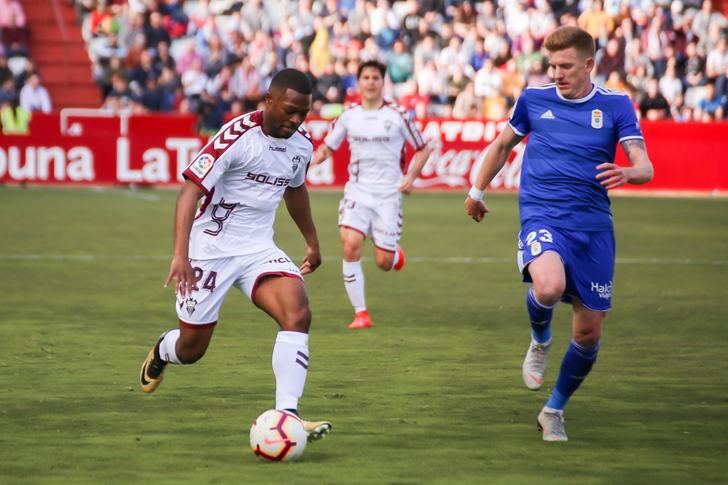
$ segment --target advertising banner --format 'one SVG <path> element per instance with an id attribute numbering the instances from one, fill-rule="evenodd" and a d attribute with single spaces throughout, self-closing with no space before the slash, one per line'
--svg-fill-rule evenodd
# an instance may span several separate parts
<path id="1" fill-rule="evenodd" d="M 94 110 L 72 110 L 50 115 L 34 114 L 29 135 L 0 136 L 0 183 L 44 185 L 133 185 L 172 186 L 181 183 L 180 173 L 208 140 L 194 133 L 195 118 L 191 116 L 170 115 L 113 116 Z M 650 158 L 655 166 L 655 179 L 645 186 L 625 186 L 628 191 L 657 191 L 711 194 L 728 191 L 728 173 L 725 155 L 728 151 L 728 124 L 646 122 L 642 123 Z M 505 122 L 474 120 L 422 119 L 417 123 L 434 151 L 416 184 L 419 190 L 466 190 L 472 183 L 488 146 L 503 128 Z M 307 179 L 311 188 L 342 188 L 348 178 L 348 149 L 344 145 L 333 158 L 309 169 Z M 528 140 L 515 148 L 507 164 L 492 182 L 490 190 L 514 191 L 518 189 L 522 157 Z M 304 124 L 317 146 L 323 140 L 330 126 L 330 120 L 310 119 Z M 629 165 L 622 149 L 617 148 L 617 163 Z"/>

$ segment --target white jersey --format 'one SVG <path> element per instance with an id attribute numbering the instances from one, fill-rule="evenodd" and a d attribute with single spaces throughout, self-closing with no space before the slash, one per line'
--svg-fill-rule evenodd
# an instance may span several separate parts
<path id="1" fill-rule="evenodd" d="M 266 135 L 262 128 L 263 116 L 260 110 L 239 117 L 226 124 L 199 153 L 184 171 L 182 176 L 194 182 L 205 192 L 206 196 L 198 211 L 190 233 L 189 255 L 190 259 L 210 259 L 249 254 L 268 248 L 273 242 L 273 225 L 277 209 L 287 187 L 300 187 L 305 181 L 305 174 L 311 158 L 313 146 L 309 135 L 301 128 L 288 139 L 276 138 Z"/>
<path id="2" fill-rule="evenodd" d="M 338 149 L 346 138 L 349 143 L 351 155 L 348 168 L 349 174 L 347 188 L 373 195 L 385 196 L 398 193 L 405 169 L 405 141 L 413 146 L 416 151 L 422 150 L 426 146 L 423 136 L 406 110 L 392 103 L 385 101 L 379 109 L 373 110 L 364 109 L 361 105 L 354 105 L 343 112 L 334 123 L 324 142 L 332 150 Z"/>

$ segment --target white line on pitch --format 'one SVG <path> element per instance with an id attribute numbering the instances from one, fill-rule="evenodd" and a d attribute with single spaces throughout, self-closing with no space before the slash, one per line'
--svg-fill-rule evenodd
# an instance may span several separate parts
<path id="1" fill-rule="evenodd" d="M 112 261 L 165 261 L 170 260 L 171 256 L 161 255 L 117 255 L 61 254 L 0 254 L 0 261 L 62 261 L 81 262 Z M 615 263 L 620 264 L 697 266 L 728 266 L 728 260 L 710 260 L 683 258 L 617 258 Z M 406 259 L 411 263 L 456 264 L 515 264 L 515 258 L 489 257 L 415 257 L 410 256 Z M 323 257 L 323 261 L 340 261 L 341 257 Z M 373 261 L 371 257 L 363 257 L 363 261 Z"/>

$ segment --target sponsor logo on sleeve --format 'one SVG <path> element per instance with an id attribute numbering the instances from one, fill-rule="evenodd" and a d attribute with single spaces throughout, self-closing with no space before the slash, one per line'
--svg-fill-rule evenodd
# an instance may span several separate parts
<path id="1" fill-rule="evenodd" d="M 199 178 L 202 179 L 208 173 L 212 166 L 214 162 L 214 157 L 207 153 L 203 153 L 196 159 L 190 164 L 189 170 Z"/>

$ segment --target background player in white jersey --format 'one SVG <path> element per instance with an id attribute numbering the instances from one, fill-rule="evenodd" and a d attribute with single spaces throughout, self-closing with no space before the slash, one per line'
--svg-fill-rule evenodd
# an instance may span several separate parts
<path id="1" fill-rule="evenodd" d="M 343 275 L 346 291 L 356 314 L 349 328 L 365 328 L 373 326 L 365 302 L 364 277 L 360 260 L 365 237 L 371 235 L 375 248 L 375 260 L 378 267 L 385 271 L 402 269 L 406 257 L 399 244 L 402 223 L 401 196 L 412 191 L 414 183 L 431 153 L 412 118 L 404 109 L 383 99 L 385 66 L 377 61 L 368 61 L 361 64 L 358 71 L 358 87 L 362 101 L 344 111 L 334 123 L 330 132 L 315 153 L 313 163 L 319 163 L 329 157 L 347 138 L 351 154 L 348 167 L 349 177 L 339 208 L 339 221 L 340 235 L 343 246 Z M 416 154 L 405 174 L 405 142 L 414 147 Z"/>
<path id="2" fill-rule="evenodd" d="M 253 303 L 273 318 L 280 327 L 273 349 L 272 363 L 276 382 L 276 408 L 298 413 L 298 402 L 303 393 L 309 362 L 308 337 L 311 315 L 302 276 L 314 271 L 321 263 L 318 238 L 311 214 L 305 174 L 313 149 L 310 137 L 300 127 L 310 109 L 312 88 L 307 77 L 298 70 L 284 69 L 273 77 L 263 110 L 241 116 L 226 124 L 200 152 L 183 173 L 186 180 L 177 200 L 174 230 L 174 255 L 164 287 L 175 280 L 179 328 L 165 332 L 150 351 L 141 368 L 140 383 L 145 392 L 152 392 L 160 385 L 166 364 L 192 364 L 202 357 L 209 345 L 222 303 L 229 289 L 234 286 L 248 296 Z M 280 200 L 285 200 L 288 211 L 306 241 L 307 253 L 300 268 L 273 242 L 273 223 Z M 332 428 L 330 422 L 304 422 L 310 440 L 322 437 Z M 198 201 L 204 194 L 205 199 L 197 210 Z"/>
<path id="3" fill-rule="evenodd" d="M 489 148 L 475 184 L 465 201 L 466 212 L 479 223 L 488 211 L 482 199 L 484 190 L 504 164 L 513 148 L 528 134 L 529 138 L 524 156 L 519 193 L 521 232 L 519 236 L 518 262 L 525 281 L 533 283 L 526 296 L 526 304 L 531 324 L 531 340 L 522 369 L 524 383 L 529 389 L 538 390 L 543 383 L 551 340 L 550 325 L 554 307 L 560 299 L 573 304 L 572 341 L 562 361 L 558 379 L 537 419 L 545 441 L 567 441 L 563 417 L 564 406 L 591 370 L 599 350 L 602 323 L 611 305 L 615 250 L 612 220 L 607 191 L 628 183 L 643 184 L 652 179 L 653 169 L 631 101 L 626 94 L 598 87 L 591 82 L 590 74 L 594 66 L 595 44 L 587 31 L 567 25 L 556 30 L 548 36 L 544 43 L 554 84 L 527 88 L 518 99 L 509 123 Z M 632 166 L 623 168 L 613 163 L 617 143 L 622 144 Z"/>

